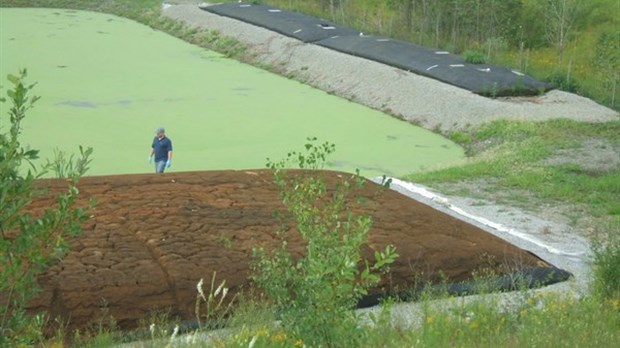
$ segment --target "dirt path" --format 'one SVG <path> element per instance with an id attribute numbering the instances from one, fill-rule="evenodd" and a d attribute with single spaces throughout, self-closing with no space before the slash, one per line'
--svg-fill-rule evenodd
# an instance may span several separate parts
<path id="1" fill-rule="evenodd" d="M 620 115 L 615 111 L 600 105 L 587 98 L 556 90 L 537 97 L 489 99 L 450 85 L 376 62 L 356 57 L 311 44 L 307 44 L 271 31 L 229 18 L 216 15 L 200 9 L 194 1 L 180 1 L 185 4 L 166 4 L 161 7 L 163 15 L 183 22 L 192 27 L 219 31 L 221 35 L 235 38 L 248 46 L 249 50 L 246 56 L 250 63 L 267 67 L 285 76 L 289 76 L 320 89 L 405 119 L 429 129 L 454 130 L 476 125 L 496 119 L 511 119 L 544 120 L 563 118 L 589 122 L 602 122 L 618 119 Z"/>

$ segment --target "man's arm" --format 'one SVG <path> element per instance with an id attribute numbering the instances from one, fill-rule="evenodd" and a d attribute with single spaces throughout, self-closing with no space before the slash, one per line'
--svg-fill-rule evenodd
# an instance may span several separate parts
<path id="1" fill-rule="evenodd" d="M 167 156 L 168 158 L 166 163 L 166 167 L 170 168 L 171 167 L 172 153 L 172 143 L 169 139 L 168 142 L 168 149 Z"/>
<path id="2" fill-rule="evenodd" d="M 155 152 L 154 149 L 154 142 L 153 142 L 148 158 L 148 163 L 151 164 L 153 160 L 154 152 Z"/>

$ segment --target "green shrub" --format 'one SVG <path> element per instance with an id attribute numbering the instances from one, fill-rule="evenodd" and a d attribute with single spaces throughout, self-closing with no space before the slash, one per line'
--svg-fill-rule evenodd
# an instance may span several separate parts
<path id="1" fill-rule="evenodd" d="M 76 207 L 76 200 L 78 195 L 77 182 L 86 171 L 92 149 L 84 151 L 81 147 L 81 156 L 70 163 L 65 162 L 57 166 L 70 171 L 62 173 L 67 177 L 67 192 L 58 195 L 54 206 L 35 216 L 27 212 L 32 199 L 41 194 L 41 190 L 35 190 L 35 181 L 46 173 L 47 168 L 38 172 L 32 161 L 38 158 L 38 151 L 22 147 L 19 141 L 22 122 L 39 97 L 28 96 L 34 85 L 25 84 L 26 71 L 22 70 L 18 76 L 9 75 L 9 80 L 14 86 L 6 93 L 12 104 L 9 110 L 10 127 L 7 133 L 0 133 L 0 347 L 37 344 L 43 339 L 42 330 L 46 322 L 45 315 L 30 316 L 24 311 L 28 302 L 37 292 L 37 276 L 44 272 L 53 262 L 57 262 L 68 250 L 67 238 L 81 233 L 81 224 L 88 219 L 85 209 Z"/>
<path id="2" fill-rule="evenodd" d="M 460 131 L 454 131 L 448 135 L 449 139 L 461 145 L 465 146 L 471 144 L 472 140 L 472 136 L 468 134 Z"/>
<path id="3" fill-rule="evenodd" d="M 579 88 L 579 84 L 572 75 L 565 71 L 559 70 L 555 70 L 545 78 L 545 81 L 550 83 L 559 89 L 565 91 L 569 92 L 574 93 L 578 92 Z"/>
<path id="4" fill-rule="evenodd" d="M 335 150 L 335 146 L 327 142 L 317 146 L 313 137 L 306 146 L 306 153 L 291 152 L 282 162 L 268 162 L 268 167 L 272 169 L 286 212 L 276 214 L 282 219 L 282 227 L 278 233 L 280 245 L 271 252 L 255 248 L 254 279 L 278 307 L 283 328 L 310 346 L 335 346 L 337 342 L 349 341 L 352 345 L 361 337 L 356 316 L 352 310 L 360 297 L 366 294 L 368 288 L 378 283 L 381 274 L 397 257 L 393 246 L 388 246 L 382 251 L 375 252 L 375 259 L 372 263 L 362 259 L 360 247 L 366 243 L 373 219 L 368 215 L 352 213 L 348 205 L 354 193 L 362 187 L 364 180 L 358 174 L 344 179 L 333 189 L 328 189 L 324 176 L 317 170 L 323 167 L 327 156 Z M 298 257 L 292 255 L 288 248 L 287 238 L 290 233 L 299 233 L 306 245 L 305 255 Z M 295 162 L 303 171 L 292 171 L 286 170 Z M 291 223 L 296 227 L 296 232 L 292 232 Z"/>
<path id="5" fill-rule="evenodd" d="M 85 149 L 81 146 L 79 147 L 80 157 L 75 158 L 74 154 L 68 154 L 57 149 L 54 150 L 54 161 L 47 160 L 45 168 L 47 170 L 54 173 L 57 178 L 69 178 L 73 173 L 80 172 L 85 172 L 91 162 L 90 157 L 93 151 L 92 147 Z"/>
<path id="6" fill-rule="evenodd" d="M 485 54 L 478 50 L 468 50 L 463 53 L 463 57 L 467 63 L 474 64 L 485 64 L 486 62 L 486 58 Z"/>
<path id="7" fill-rule="evenodd" d="M 613 298 L 620 299 L 620 222 L 612 223 L 604 237 L 597 238 L 593 243 L 594 257 L 594 290 L 596 294 L 604 298 Z"/>

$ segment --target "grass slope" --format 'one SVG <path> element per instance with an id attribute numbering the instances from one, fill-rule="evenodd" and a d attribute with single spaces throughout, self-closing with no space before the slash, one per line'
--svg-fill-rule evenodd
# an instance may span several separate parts
<path id="1" fill-rule="evenodd" d="M 497 121 L 467 132 L 456 132 L 449 135 L 456 141 L 466 147 L 470 158 L 467 164 L 441 170 L 409 175 L 408 179 L 434 186 L 462 181 L 481 179 L 493 179 L 486 190 L 516 190 L 528 192 L 540 200 L 554 202 L 558 204 L 582 204 L 589 207 L 589 212 L 596 216 L 609 216 L 620 222 L 620 144 L 620 121 L 597 124 L 589 124 L 566 120 L 556 120 L 547 122 L 531 122 Z"/>

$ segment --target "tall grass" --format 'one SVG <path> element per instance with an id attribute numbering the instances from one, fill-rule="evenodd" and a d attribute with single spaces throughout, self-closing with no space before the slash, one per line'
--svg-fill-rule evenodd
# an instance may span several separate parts
<path id="1" fill-rule="evenodd" d="M 591 297 L 583 299 L 577 299 L 554 293 L 525 293 L 513 304 L 506 303 L 501 297 L 483 297 L 463 299 L 455 298 L 433 301 L 427 300 L 414 306 L 408 320 L 399 321 L 399 316 L 406 315 L 405 304 L 389 304 L 370 315 L 360 315 L 360 319 L 364 318 L 363 330 L 355 331 L 358 336 L 354 344 L 345 333 L 331 342 L 330 347 L 520 347 L 606 347 L 620 340 L 620 299 Z M 168 344 L 179 347 L 262 347 L 313 347 L 294 333 L 280 326 L 273 315 L 261 316 L 265 321 L 257 322 L 253 311 L 240 309 L 230 321 L 236 323 L 223 331 L 212 333 L 193 333 L 183 337 L 169 335 L 168 339 L 147 340 L 135 346 L 164 346 Z M 274 309 L 267 306 L 260 309 L 265 313 L 273 313 Z M 247 302 L 244 306 L 256 309 L 254 302 Z"/>
<path id="2" fill-rule="evenodd" d="M 599 229 L 599 233 L 594 242 L 594 260 L 593 264 L 594 270 L 594 279 L 593 286 L 594 294 L 602 298 L 613 299 L 620 302 L 620 222 L 612 222 Z"/>

